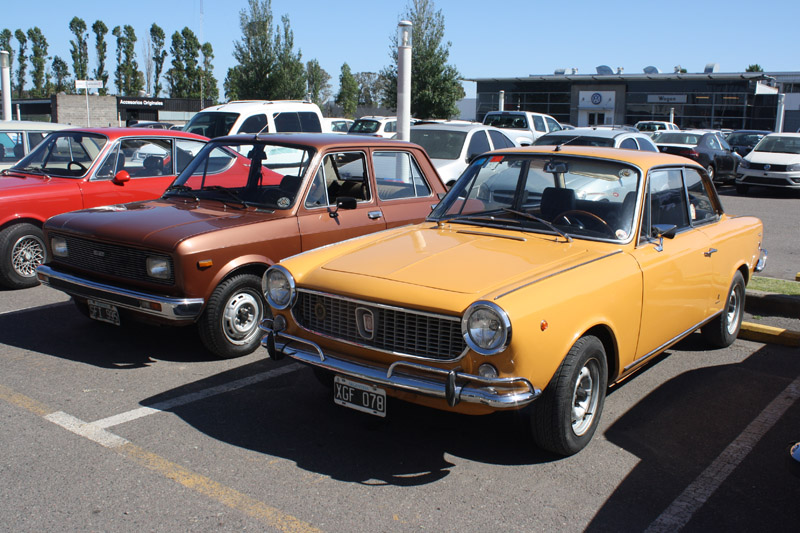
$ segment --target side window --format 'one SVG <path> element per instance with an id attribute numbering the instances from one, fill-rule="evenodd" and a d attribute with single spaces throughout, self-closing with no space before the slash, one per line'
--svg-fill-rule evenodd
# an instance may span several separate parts
<path id="1" fill-rule="evenodd" d="M 297 112 L 281 112 L 279 113 L 274 113 L 273 118 L 275 125 L 276 132 L 298 132 L 302 131 L 299 117 Z"/>
<path id="2" fill-rule="evenodd" d="M 633 138 L 625 138 L 620 144 L 620 148 L 637 150 L 638 146 Z"/>
<path id="3" fill-rule="evenodd" d="M 469 144 L 467 154 L 468 160 L 475 156 L 490 151 L 490 148 L 488 140 L 484 131 L 477 131 L 472 137 Z"/>
<path id="4" fill-rule="evenodd" d="M 124 139 L 120 144 L 116 172 L 125 169 L 132 178 L 145 177 L 153 177 L 171 174 L 172 166 L 171 161 L 172 157 L 172 139 L 152 138 L 143 138 L 139 139 Z"/>
<path id="5" fill-rule="evenodd" d="M 534 115 L 533 117 L 534 123 L 534 129 L 537 131 L 542 132 L 546 132 L 545 123 L 542 117 L 538 115 Z"/>
<path id="6" fill-rule="evenodd" d="M 108 155 L 105 160 L 96 173 L 95 177 L 99 179 L 110 179 L 114 177 L 116 173 L 116 168 L 119 156 L 119 144 L 109 151 Z M 124 167 L 124 160 L 123 158 L 122 166 Z"/>
<path id="7" fill-rule="evenodd" d="M 28 135 L 29 150 L 31 151 L 42 142 L 42 140 L 50 133 L 46 132 L 29 132 Z"/>
<path id="8" fill-rule="evenodd" d="M 386 123 L 384 132 L 385 131 L 386 132 L 392 133 L 397 131 L 397 126 L 396 121 L 391 121 Z"/>
<path id="9" fill-rule="evenodd" d="M 493 130 L 489 130 L 488 132 L 495 149 L 510 147 L 514 146 L 513 142 L 500 132 Z"/>
<path id="10" fill-rule="evenodd" d="M 181 139 L 177 139 L 176 141 L 175 162 L 174 160 L 176 166 L 173 173 L 172 169 L 165 165 L 165 171 L 170 169 L 170 173 L 180 174 L 189 163 L 199 152 L 205 144 L 198 141 Z"/>
<path id="11" fill-rule="evenodd" d="M 24 155 L 24 150 L 22 133 L 7 131 L 5 132 L 0 132 L 0 157 L 0 161 L 5 162 L 15 162 L 20 160 Z"/>
<path id="12" fill-rule="evenodd" d="M 331 156 L 326 156 L 322 164 L 317 171 L 305 200 L 305 208 L 311 208 L 324 207 L 329 205 L 327 196 L 326 175 L 329 172 L 335 176 L 335 171 L 331 168 L 332 163 Z"/>
<path id="13" fill-rule="evenodd" d="M 689 198 L 689 211 L 692 224 L 695 225 L 702 224 L 716 220 L 716 213 L 706 187 L 698 171 L 694 169 L 688 168 L 684 170 L 684 176 Z"/>
<path id="14" fill-rule="evenodd" d="M 378 197 L 383 200 L 419 197 L 426 197 L 431 195 L 431 190 L 412 155 L 407 152 L 382 152 L 373 153 L 372 160 L 376 178 Z"/>
<path id="15" fill-rule="evenodd" d="M 711 134 L 708 138 L 708 144 L 712 149 L 717 150 L 721 150 L 721 146 L 717 137 Z"/>
<path id="16" fill-rule="evenodd" d="M 732 151 L 732 149 L 728 142 L 724 138 L 720 137 L 719 137 L 719 141 L 723 149 L 724 149 L 728 151 Z"/>
<path id="17" fill-rule="evenodd" d="M 688 213 L 684 188 L 680 169 L 666 169 L 651 172 L 649 189 L 650 197 L 650 227 L 657 224 L 674 225 L 680 229 L 689 226 Z"/>
<path id="18" fill-rule="evenodd" d="M 352 197 L 361 203 L 372 199 L 368 177 L 365 153 L 359 152 L 337 152 L 325 156 L 323 162 L 328 200 L 333 205 L 339 197 Z"/>
<path id="19" fill-rule="evenodd" d="M 301 112 L 297 113 L 300 124 L 301 131 L 306 132 L 322 132 L 322 127 L 318 114 L 311 112 Z M 347 131 L 346 127 L 344 131 Z"/>
<path id="20" fill-rule="evenodd" d="M 658 148 L 655 146 L 653 142 L 648 139 L 637 138 L 636 140 L 639 145 L 639 149 L 643 151 L 647 151 L 658 152 Z"/>
<path id="21" fill-rule="evenodd" d="M 549 130 L 550 131 L 560 131 L 562 128 L 558 122 L 553 119 L 549 117 L 545 117 Z"/>
<path id="22" fill-rule="evenodd" d="M 259 115 L 254 115 L 247 118 L 239 129 L 238 133 L 253 133 L 253 134 L 265 131 L 265 127 L 267 126 L 267 118 L 265 114 L 257 114 Z"/>

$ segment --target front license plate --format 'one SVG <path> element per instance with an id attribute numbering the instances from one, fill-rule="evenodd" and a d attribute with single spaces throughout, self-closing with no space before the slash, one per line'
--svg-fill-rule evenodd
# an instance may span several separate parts
<path id="1" fill-rule="evenodd" d="M 353 381 L 337 375 L 334 381 L 334 400 L 336 404 L 381 417 L 386 417 L 386 394 L 384 390 L 375 386 Z"/>
<path id="2" fill-rule="evenodd" d="M 87 300 L 90 318 L 99 321 L 113 324 L 119 326 L 120 324 L 120 319 L 117 307 L 113 305 L 93 300 Z"/>

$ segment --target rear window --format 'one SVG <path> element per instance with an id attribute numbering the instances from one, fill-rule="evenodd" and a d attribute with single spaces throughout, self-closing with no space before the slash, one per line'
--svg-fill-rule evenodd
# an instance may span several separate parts
<path id="1" fill-rule="evenodd" d="M 362 120 L 360 119 L 355 121 L 353 125 L 349 131 L 353 133 L 373 133 L 377 132 L 380 127 L 380 122 L 373 120 Z"/>
<path id="2" fill-rule="evenodd" d="M 311 112 L 282 112 L 273 114 L 273 119 L 275 123 L 276 132 L 314 132 L 318 133 L 322 131 L 321 124 L 317 115 Z"/>
<path id="3" fill-rule="evenodd" d="M 231 129 L 239 117 L 239 113 L 211 112 L 200 112 L 191 119 L 184 129 L 185 131 L 211 138 L 228 135 Z"/>
<path id="4" fill-rule="evenodd" d="M 671 132 L 667 131 L 660 134 L 657 140 L 658 143 L 673 144 L 680 144 L 697 145 L 700 141 L 703 135 L 681 132 Z"/>
<path id="5" fill-rule="evenodd" d="M 467 133 L 460 131 L 431 130 L 411 128 L 410 135 L 410 141 L 423 147 L 432 159 L 441 159 L 454 160 L 460 157 Z"/>
<path id="6" fill-rule="evenodd" d="M 487 114 L 484 119 L 484 124 L 500 128 L 528 129 L 528 124 L 524 115 L 513 114 Z"/>
<path id="7" fill-rule="evenodd" d="M 607 138 L 586 136 L 563 134 L 554 135 L 549 134 L 541 137 L 532 144 L 537 145 L 557 145 L 566 143 L 571 146 L 585 146 L 608 147 L 612 147 L 614 142 L 613 139 Z"/>

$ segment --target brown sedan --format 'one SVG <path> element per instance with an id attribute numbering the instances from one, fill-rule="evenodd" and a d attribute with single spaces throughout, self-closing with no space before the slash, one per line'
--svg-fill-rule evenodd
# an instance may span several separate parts
<path id="1" fill-rule="evenodd" d="M 258 324 L 269 312 L 261 291 L 261 277 L 266 269 L 283 258 L 326 244 L 423 220 L 446 191 L 424 150 L 415 144 L 372 137 L 313 134 L 286 135 L 234 136 L 214 140 L 201 152 L 158 200 L 102 207 L 62 214 L 49 219 L 44 228 L 51 261 L 37 269 L 42 283 L 70 294 L 79 310 L 91 318 L 117 325 L 131 318 L 175 325 L 197 324 L 202 341 L 209 350 L 221 357 L 235 357 L 252 352 L 259 344 Z"/>

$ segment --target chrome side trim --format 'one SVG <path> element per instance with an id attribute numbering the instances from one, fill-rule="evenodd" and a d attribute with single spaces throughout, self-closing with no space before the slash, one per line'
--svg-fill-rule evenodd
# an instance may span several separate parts
<path id="1" fill-rule="evenodd" d="M 448 370 L 410 362 L 400 361 L 385 367 L 347 360 L 323 351 L 318 345 L 305 339 L 272 330 L 267 324 L 263 323 L 258 327 L 269 334 L 261 340 L 262 346 L 267 347 L 271 338 L 274 342 L 275 350 L 298 361 L 335 373 L 380 386 L 429 397 L 453 400 L 452 406 L 459 402 L 482 404 L 498 409 L 520 408 L 534 401 L 541 393 L 525 378 L 520 377 L 492 379 L 453 370 Z M 454 381 L 454 385 L 448 385 L 448 378 Z"/>
<path id="2" fill-rule="evenodd" d="M 600 257 L 581 263 L 541 277 L 510 290 L 495 297 L 494 300 L 499 300 L 499 299 L 531 285 L 572 270 L 607 258 L 622 253 L 623 249 L 620 249 Z"/>
<path id="3" fill-rule="evenodd" d="M 645 360 L 653 356 L 658 354 L 666 349 L 670 346 L 676 343 L 692 333 L 724 312 L 724 309 L 714 314 L 710 317 L 700 322 L 696 325 L 686 330 L 670 340 L 664 343 L 652 351 L 636 360 L 625 367 L 624 366 L 623 373 L 633 367 L 638 365 Z"/>
<path id="4" fill-rule="evenodd" d="M 171 298 L 130 290 L 98 282 L 77 276 L 57 271 L 46 265 L 40 265 L 37 269 L 37 276 L 41 283 L 71 295 L 110 303 L 118 307 L 169 320 L 180 321 L 196 320 L 200 315 L 205 303 L 203 298 Z M 161 311 L 142 307 L 139 302 L 161 305 Z"/>

